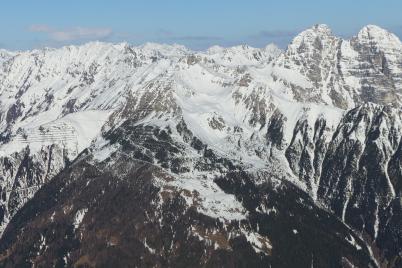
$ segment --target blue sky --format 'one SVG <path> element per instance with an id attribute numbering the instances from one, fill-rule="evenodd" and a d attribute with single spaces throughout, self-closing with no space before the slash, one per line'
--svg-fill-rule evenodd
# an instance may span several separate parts
<path id="1" fill-rule="evenodd" d="M 297 33 L 317 23 L 327 23 L 337 35 L 349 37 L 357 33 L 360 28 L 368 24 L 376 24 L 393 32 L 402 37 L 402 0 L 338 0 L 334 1 L 316 0 L 282 0 L 278 1 L 256 0 L 239 1 L 235 0 L 154 0 L 132 1 L 116 0 L 112 1 L 98 0 L 72 0 L 64 1 L 48 0 L 28 1 L 16 0 L 10 1 L 6 0 L 1 2 L 0 29 L 0 47 L 8 49 L 28 49 L 46 46 L 56 47 L 68 44 L 78 44 L 94 40 L 117 42 L 126 41 L 133 44 L 141 44 L 145 42 L 174 43 L 182 44 L 194 49 L 203 49 L 214 44 L 228 46 L 246 43 L 260 48 L 273 41 L 282 47 L 286 46 Z"/>

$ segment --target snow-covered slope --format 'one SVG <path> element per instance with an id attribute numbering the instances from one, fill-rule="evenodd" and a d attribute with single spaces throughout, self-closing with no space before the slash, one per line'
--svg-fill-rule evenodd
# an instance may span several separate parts
<path id="1" fill-rule="evenodd" d="M 346 40 L 336 37 L 326 25 L 316 25 L 297 35 L 284 52 L 272 45 L 260 49 L 244 45 L 229 48 L 213 47 L 204 52 L 197 52 L 178 45 L 146 44 L 137 48 L 127 44 L 89 43 L 84 45 L 22 52 L 0 51 L 0 221 L 0 231 L 4 230 L 17 211 L 57 174 L 73 162 L 78 166 L 83 162 L 105 171 L 108 165 L 126 176 L 124 169 L 119 170 L 118 165 L 126 166 L 123 160 L 145 162 L 164 171 L 160 174 L 152 173 L 153 182 L 161 191 L 162 200 L 174 193 L 182 195 L 187 207 L 194 207 L 198 213 L 226 222 L 248 220 L 254 212 L 246 202 L 251 194 L 244 187 L 270 187 L 277 191 L 281 183 L 290 183 L 303 191 L 317 206 L 325 208 L 357 232 L 368 249 L 378 247 L 388 253 L 380 257 L 371 254 L 372 261 L 384 262 L 401 253 L 393 247 L 402 239 L 395 231 L 401 224 L 399 203 L 401 191 L 401 144 L 402 44 L 396 36 L 376 26 L 366 26 L 353 38 Z M 256 240 L 260 234 L 254 229 L 246 235 L 248 240 Z M 253 200 L 260 211 L 264 211 L 263 200 Z M 239 183 L 243 175 L 251 180 Z M 230 177 L 233 171 L 243 174 Z M 395 243 L 385 242 L 391 237 Z"/>

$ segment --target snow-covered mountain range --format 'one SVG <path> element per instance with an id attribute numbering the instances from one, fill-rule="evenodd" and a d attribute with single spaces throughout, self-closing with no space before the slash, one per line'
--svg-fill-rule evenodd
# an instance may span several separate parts
<path id="1" fill-rule="evenodd" d="M 227 48 L 215 46 L 204 52 L 197 52 L 178 45 L 147 44 L 137 47 L 127 44 L 89 43 L 84 45 L 19 52 L 0 51 L 0 231 L 3 235 L 0 241 L 0 263 L 7 265 L 30 265 L 106 266 L 114 261 L 124 265 L 198 266 L 241 265 L 242 260 L 258 266 L 303 267 L 400 267 L 402 263 L 402 42 L 393 34 L 374 25 L 366 26 L 349 41 L 336 37 L 326 25 L 316 25 L 296 36 L 284 51 L 271 44 L 264 48 L 253 48 L 245 45 Z"/>

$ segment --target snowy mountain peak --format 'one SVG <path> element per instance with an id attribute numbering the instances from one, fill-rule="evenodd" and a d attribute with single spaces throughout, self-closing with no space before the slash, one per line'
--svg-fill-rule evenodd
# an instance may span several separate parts
<path id="1" fill-rule="evenodd" d="M 381 50 L 385 53 L 390 53 L 395 54 L 393 58 L 397 58 L 401 59 L 400 53 L 402 50 L 402 44 L 399 38 L 394 34 L 378 26 L 372 25 L 367 25 L 360 30 L 356 38 L 359 43 L 364 44 L 371 46 L 375 46 Z"/>
<path id="2" fill-rule="evenodd" d="M 323 24 L 317 24 L 312 27 L 302 32 L 296 36 L 288 47 L 288 50 L 292 51 L 293 54 L 296 51 L 302 51 L 321 50 L 324 48 L 332 49 L 332 46 L 326 46 L 332 43 L 336 38 L 332 33 L 331 29 L 327 25 Z"/>
<path id="3" fill-rule="evenodd" d="M 9 59 L 15 55 L 15 53 L 8 51 L 4 49 L 0 49 L 0 63 L 1 63 Z"/>
<path id="4" fill-rule="evenodd" d="M 401 46 L 401 42 L 398 37 L 394 34 L 378 26 L 374 25 L 367 25 L 360 30 L 357 36 L 358 40 L 369 40 L 370 42 L 386 44 L 397 46 Z"/>
<path id="5" fill-rule="evenodd" d="M 215 45 L 210 47 L 206 50 L 207 55 L 208 54 L 214 54 L 222 52 L 225 48 L 221 46 L 217 45 Z"/>
<path id="6" fill-rule="evenodd" d="M 267 53 L 272 53 L 270 54 L 275 55 L 277 56 L 283 52 L 278 46 L 272 43 L 268 44 L 264 49 Z"/>
<path id="7" fill-rule="evenodd" d="M 252 65 L 271 62 L 272 60 L 277 58 L 282 51 L 274 44 L 270 44 L 263 48 L 255 48 L 248 45 L 240 45 L 229 47 L 213 46 L 208 49 L 205 53 L 201 52 L 197 54 L 204 56 L 210 59 L 219 64 L 227 66 Z"/>
<path id="8" fill-rule="evenodd" d="M 315 24 L 311 29 L 318 33 L 323 33 L 328 35 L 332 34 L 332 31 L 328 25 L 324 24 Z"/>
<path id="9" fill-rule="evenodd" d="M 311 27 L 303 31 L 297 36 L 296 35 L 295 39 L 301 38 L 320 37 L 322 38 L 328 36 L 333 36 L 332 31 L 327 24 L 316 24 Z"/>
<path id="10" fill-rule="evenodd" d="M 10 53 L 8 51 L 4 49 L 0 49 L 0 57 L 3 57 L 3 55 L 6 55 Z"/>
<path id="11" fill-rule="evenodd" d="M 168 45 L 170 44 L 162 44 L 149 42 L 142 45 L 138 47 L 138 48 L 144 51 L 146 51 L 155 53 L 159 53 L 166 56 L 183 56 L 192 52 L 186 47 L 182 45 L 176 44 Z"/>

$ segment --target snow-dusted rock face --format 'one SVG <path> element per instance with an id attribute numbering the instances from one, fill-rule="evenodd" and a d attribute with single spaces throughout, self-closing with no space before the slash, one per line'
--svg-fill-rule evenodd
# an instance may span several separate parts
<path id="1" fill-rule="evenodd" d="M 344 40 L 334 36 L 329 28 L 325 25 L 317 25 L 298 35 L 288 47 L 286 51 L 277 61 L 278 66 L 292 72 L 297 71 L 291 76 L 302 75 L 298 80 L 288 80 L 279 74 L 277 79 L 281 79 L 290 88 L 295 98 L 302 101 L 322 102 L 342 108 L 352 108 L 364 102 L 370 102 L 387 105 L 391 104 L 398 108 L 401 103 L 402 44 L 396 36 L 376 26 L 366 26 L 354 37 L 349 40 Z"/>
<path id="2" fill-rule="evenodd" d="M 148 44 L 134 49 L 126 44 L 115 45 L 100 43 L 90 43 L 80 47 L 66 47 L 59 49 L 48 49 L 17 53 L 1 52 L 2 64 L 0 75 L 0 151 L 1 169 L 5 171 L 0 174 L 0 184 L 3 196 L 0 207 L 0 229 L 4 229 L 5 224 L 16 211 L 42 184 L 60 171 L 82 151 L 89 146 L 92 140 L 98 135 L 112 112 L 121 107 L 126 101 L 133 87 L 158 75 L 169 62 L 168 57 L 177 57 L 185 52 L 183 47 L 170 47 L 164 51 L 162 46 Z M 15 198 L 23 193 L 28 193 L 26 197 Z M 26 173 L 33 173 L 28 180 Z M 49 171 L 52 176 L 46 175 Z"/>
<path id="3" fill-rule="evenodd" d="M 0 246 L 0 262 L 26 264 L 108 265 L 109 250 L 96 256 L 93 245 L 106 245 L 121 253 L 132 247 L 141 253 L 120 259 L 121 264 L 176 266 L 241 264 L 241 258 L 255 261 L 255 265 L 310 266 L 397 266 L 402 264 L 401 254 L 402 116 L 400 108 L 402 88 L 402 44 L 396 36 L 376 26 L 367 26 L 349 41 L 336 37 L 326 25 L 316 25 L 298 35 L 284 52 L 272 45 L 262 49 L 240 46 L 229 48 L 213 47 L 204 52 L 193 52 L 181 46 L 152 44 L 136 47 L 125 44 L 89 43 L 82 46 L 19 52 L 0 51 L 0 231 L 5 230 Z M 190 260 L 184 257 L 193 251 L 202 252 Z M 319 233 L 320 242 L 310 241 L 315 231 Z M 25 242 L 23 249 L 13 246 Z M 33 254 L 42 258 L 27 258 Z"/>

